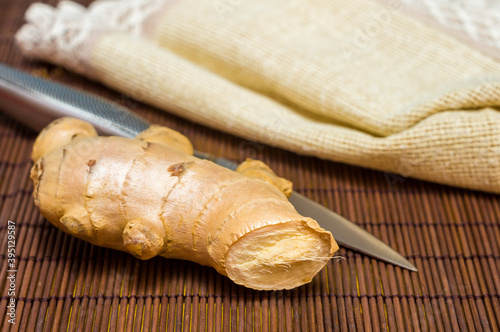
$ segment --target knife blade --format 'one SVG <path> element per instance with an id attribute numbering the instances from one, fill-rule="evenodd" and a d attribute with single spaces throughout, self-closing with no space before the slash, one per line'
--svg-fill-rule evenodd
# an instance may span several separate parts
<path id="1" fill-rule="evenodd" d="M 75 117 L 89 122 L 94 125 L 100 134 L 133 137 L 149 127 L 150 123 L 130 111 L 124 107 L 98 96 L 49 80 L 37 77 L 10 67 L 4 64 L 0 64 L 0 110 L 35 130 L 39 131 L 56 118 L 66 116 Z M 393 249 L 360 227 L 321 205 L 294 191 L 289 200 L 300 214 L 313 218 L 325 229 L 331 232 L 339 245 L 343 246 L 378 259 L 413 271 L 418 271 L 412 264 Z M 199 158 L 207 159 L 221 166 L 234 170 L 238 165 L 226 159 L 213 156 L 196 150 L 194 155 Z"/>

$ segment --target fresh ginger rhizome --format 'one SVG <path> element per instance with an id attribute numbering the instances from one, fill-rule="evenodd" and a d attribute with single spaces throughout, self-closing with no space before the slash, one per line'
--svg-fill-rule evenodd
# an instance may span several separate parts
<path id="1" fill-rule="evenodd" d="M 320 227 L 316 221 L 298 214 L 282 192 L 291 193 L 289 182 L 278 177 L 264 163 L 248 160 L 240 166 L 241 174 L 192 156 L 192 146 L 188 139 L 176 131 L 160 126 L 153 126 L 133 139 L 117 137 L 99 137 L 91 124 L 72 118 L 61 118 L 48 125 L 36 139 L 32 153 L 33 165 L 31 175 L 34 186 L 34 199 L 42 214 L 52 223 L 63 231 L 97 245 L 128 252 L 143 260 L 159 255 L 164 257 L 190 260 L 212 267 L 238 284 L 260 290 L 289 289 L 309 282 L 334 254 L 338 247 L 331 234 Z"/>

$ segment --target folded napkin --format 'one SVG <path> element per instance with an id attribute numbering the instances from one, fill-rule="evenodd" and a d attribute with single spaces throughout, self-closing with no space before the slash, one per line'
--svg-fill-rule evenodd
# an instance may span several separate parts
<path id="1" fill-rule="evenodd" d="M 385 7 L 371 1 L 297 0 L 290 1 L 266 0 L 241 1 L 153 0 L 95 1 L 88 9 L 64 0 L 57 8 L 39 4 L 32 5 L 26 14 L 27 23 L 15 36 L 24 54 L 65 66 L 140 100 L 189 119 L 237 135 L 305 154 L 445 184 L 500 193 L 500 115 L 500 64 L 469 47 L 404 15 L 396 8 Z"/>

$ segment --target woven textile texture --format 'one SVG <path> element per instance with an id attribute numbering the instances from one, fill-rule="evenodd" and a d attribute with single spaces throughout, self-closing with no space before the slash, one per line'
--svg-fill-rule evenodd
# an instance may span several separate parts
<path id="1" fill-rule="evenodd" d="M 500 64 L 472 48 L 401 13 L 399 8 L 385 7 L 367 0 L 343 2 L 322 0 L 314 1 L 297 0 L 288 2 L 260 0 L 223 6 L 218 2 L 188 0 L 159 2 L 150 0 L 159 10 L 138 17 L 139 9 L 124 12 L 124 18 L 94 31 L 87 32 L 88 24 L 77 25 L 78 20 L 96 23 L 99 19 L 88 20 L 96 9 L 60 10 L 44 18 L 50 23 L 38 24 L 32 17 L 42 17 L 44 10 L 28 15 L 30 34 L 20 34 L 18 38 L 25 54 L 55 62 L 85 73 L 119 91 L 173 113 L 214 128 L 300 153 L 446 184 L 500 193 L 500 117 L 496 107 L 500 104 Z M 50 37 L 46 42 L 30 43 L 30 36 L 44 36 L 44 32 L 56 30 L 50 21 L 60 23 L 70 16 L 68 27 L 79 31 L 66 34 L 58 39 L 79 40 L 83 45 L 77 56 Z M 107 2 L 109 8 L 127 7 L 130 0 Z"/>

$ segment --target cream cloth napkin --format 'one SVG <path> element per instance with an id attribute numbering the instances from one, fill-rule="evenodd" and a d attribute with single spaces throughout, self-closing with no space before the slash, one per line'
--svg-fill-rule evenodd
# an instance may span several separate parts
<path id="1" fill-rule="evenodd" d="M 392 9 L 367 0 L 344 1 L 310 0 L 197 1 L 127 0 L 106 1 L 100 0 L 87 9 L 64 1 L 56 9 L 37 3 L 26 12 L 27 24 L 17 33 L 17 41 L 26 55 L 60 64 L 145 102 L 200 123 L 240 136 L 305 154 L 451 185 L 500 193 L 500 118 L 498 108 L 500 104 L 500 64 L 469 47 Z"/>

